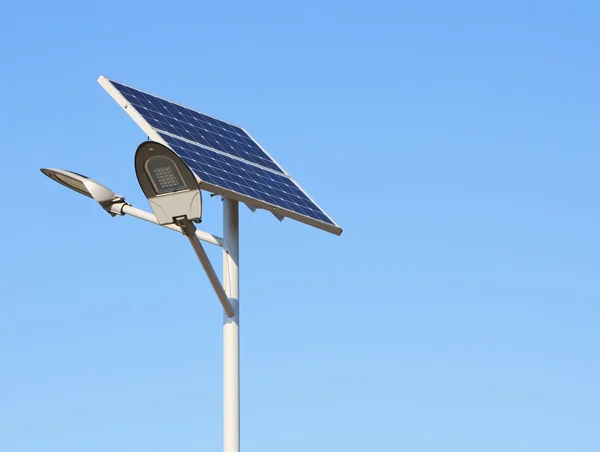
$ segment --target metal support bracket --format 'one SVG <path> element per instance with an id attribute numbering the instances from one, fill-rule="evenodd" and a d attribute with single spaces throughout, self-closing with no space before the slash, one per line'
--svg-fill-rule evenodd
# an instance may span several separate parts
<path id="1" fill-rule="evenodd" d="M 225 312 L 228 317 L 233 317 L 235 312 L 226 293 L 200 241 L 196 235 L 196 228 L 192 221 L 187 219 L 187 217 L 183 217 L 181 218 L 175 218 L 175 223 L 181 228 L 181 232 L 188 238 L 215 292 L 220 301 Z"/>
<path id="2" fill-rule="evenodd" d="M 122 216 L 129 215 L 148 222 L 159 225 L 158 221 L 154 214 L 134 207 L 122 200 L 113 203 L 103 208 L 109 212 L 109 213 Z M 195 233 L 198 239 L 217 246 L 224 247 L 224 240 L 220 237 L 204 231 L 197 230 Z M 182 232 L 180 227 L 172 224 L 167 224 L 162 226 L 173 231 Z"/>

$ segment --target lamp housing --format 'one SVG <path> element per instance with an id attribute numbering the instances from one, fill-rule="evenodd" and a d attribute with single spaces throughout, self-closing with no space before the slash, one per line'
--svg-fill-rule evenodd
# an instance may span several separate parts
<path id="1" fill-rule="evenodd" d="M 137 178 L 141 188 L 147 198 L 158 221 L 161 225 L 177 223 L 184 219 L 200 222 L 202 214 L 202 205 L 201 194 L 196 177 L 192 171 L 174 151 L 160 143 L 152 141 L 147 141 L 140 144 L 136 150 L 134 162 Z"/>
<path id="2" fill-rule="evenodd" d="M 124 198 L 116 194 L 107 187 L 100 183 L 81 174 L 66 170 L 51 168 L 41 168 L 40 171 L 51 179 L 72 190 L 78 193 L 93 199 L 99 203 L 103 208 L 107 209 L 116 202 L 122 202 Z M 109 211 L 110 215 L 115 215 Z"/>

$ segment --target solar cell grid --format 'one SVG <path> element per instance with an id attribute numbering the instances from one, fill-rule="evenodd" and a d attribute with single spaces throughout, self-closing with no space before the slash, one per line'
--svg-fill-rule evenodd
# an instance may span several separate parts
<path id="1" fill-rule="evenodd" d="M 268 168 L 278 171 L 284 172 L 251 138 L 242 128 L 227 123 L 208 116 L 196 111 L 173 103 L 116 82 L 111 82 L 147 121 L 154 128 L 159 132 L 164 131 L 187 139 L 223 152 L 228 153 Z"/>

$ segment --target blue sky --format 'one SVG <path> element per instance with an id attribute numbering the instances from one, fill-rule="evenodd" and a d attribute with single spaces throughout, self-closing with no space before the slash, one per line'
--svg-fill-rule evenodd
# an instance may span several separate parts
<path id="1" fill-rule="evenodd" d="M 242 451 L 360 451 L 463 452 L 598 451 L 600 447 L 599 280 L 600 250 L 598 200 L 600 67 L 598 54 L 600 7 L 594 2 L 300 2 L 8 2 L 3 4 L 0 55 L 0 132 L 4 140 L 2 251 L 0 258 L 0 450 L 13 452 L 196 451 L 221 449 L 221 308 L 184 237 L 130 218 L 110 218 L 90 200 L 66 190 L 38 173 L 40 167 L 62 167 L 89 175 L 124 195 L 135 206 L 148 208 L 133 172 L 133 152 L 145 136 L 96 82 L 101 74 L 244 126 L 345 230 L 341 238 L 290 220 L 280 223 L 267 213 L 241 210 L 242 398 Z M 203 228 L 221 234 L 220 200 L 205 196 Z M 219 250 L 209 248 L 211 258 L 220 269 Z"/>

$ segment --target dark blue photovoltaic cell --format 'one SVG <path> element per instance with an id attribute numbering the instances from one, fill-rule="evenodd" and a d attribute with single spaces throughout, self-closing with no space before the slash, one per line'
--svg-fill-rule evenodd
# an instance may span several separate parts
<path id="1" fill-rule="evenodd" d="M 269 171 L 174 137 L 162 133 L 162 136 L 168 144 L 185 162 L 196 174 L 201 180 L 268 203 L 329 224 L 335 225 L 322 211 L 295 183 L 289 176 Z"/>
<path id="2" fill-rule="evenodd" d="M 281 172 L 283 171 L 257 144 L 244 130 L 238 127 L 208 116 L 196 111 L 124 85 L 111 80 L 113 85 L 156 131 L 164 131 L 169 133 L 240 158 L 253 163 Z"/>

